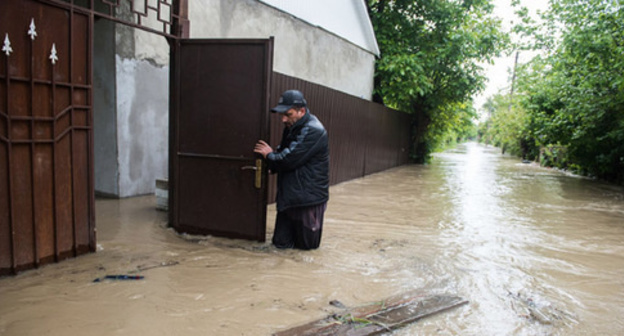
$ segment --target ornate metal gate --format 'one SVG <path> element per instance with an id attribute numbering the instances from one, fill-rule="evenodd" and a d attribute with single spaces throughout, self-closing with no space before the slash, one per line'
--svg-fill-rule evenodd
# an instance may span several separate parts
<path id="1" fill-rule="evenodd" d="M 1 0 L 0 5 L 0 261 L 0 276 L 86 253 L 95 251 L 96 243 L 95 231 L 93 169 L 92 42 L 94 17 L 101 17 L 175 39 L 187 33 L 180 27 L 186 27 L 186 0 Z"/>

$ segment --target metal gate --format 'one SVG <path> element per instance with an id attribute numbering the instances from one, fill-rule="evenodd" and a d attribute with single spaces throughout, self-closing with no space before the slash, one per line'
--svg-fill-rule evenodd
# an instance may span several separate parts
<path id="1" fill-rule="evenodd" d="M 96 247 L 94 205 L 93 162 L 92 53 L 93 22 L 97 16 L 174 39 L 189 33 L 185 30 L 187 1 L 182 0 L 0 0 L 0 265 L 0 276 L 94 251 Z"/>
<path id="2" fill-rule="evenodd" d="M 0 2 L 0 29 L 3 39 L 0 71 L 0 273 L 14 272 L 95 250 L 95 235 L 93 219 L 93 188 L 91 178 L 91 123 L 91 77 L 89 53 L 91 42 L 91 24 L 89 16 L 32 1 L 19 1 L 18 9 L 11 1 Z"/>
<path id="3" fill-rule="evenodd" d="M 202 40 L 178 40 L 175 67 L 179 72 L 174 79 L 179 89 L 173 101 L 179 101 L 179 108 L 173 108 L 171 113 L 170 132 L 173 138 L 170 144 L 170 180 L 174 187 L 170 192 L 170 202 L 171 225 L 180 232 L 265 241 L 267 192 L 267 172 L 259 155 L 253 153 L 253 148 L 258 139 L 269 139 L 269 96 L 273 54 L 273 39 L 241 40 L 232 39 Z"/>

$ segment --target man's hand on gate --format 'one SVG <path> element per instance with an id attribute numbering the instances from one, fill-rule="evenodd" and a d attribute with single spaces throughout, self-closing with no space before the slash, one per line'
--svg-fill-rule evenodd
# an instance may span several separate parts
<path id="1" fill-rule="evenodd" d="M 260 154 L 265 158 L 269 153 L 273 152 L 273 151 L 272 147 L 262 140 L 259 140 L 256 144 L 254 148 L 254 152 Z"/>

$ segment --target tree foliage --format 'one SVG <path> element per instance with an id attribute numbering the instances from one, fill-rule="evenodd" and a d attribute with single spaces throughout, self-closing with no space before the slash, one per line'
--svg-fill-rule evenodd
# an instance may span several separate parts
<path id="1" fill-rule="evenodd" d="M 457 103 L 439 107 L 434 116 L 431 120 L 428 128 L 423 137 L 423 141 L 427 146 L 427 152 L 432 152 L 439 151 L 468 139 L 477 139 L 477 125 L 473 122 L 477 119 L 477 114 L 471 103 Z"/>
<path id="2" fill-rule="evenodd" d="M 484 108 L 489 117 L 486 121 L 480 124 L 479 131 L 479 135 L 481 141 L 501 148 L 504 153 L 507 152 L 514 155 L 526 157 L 535 155 L 537 153 L 530 153 L 528 143 L 530 140 L 526 135 L 527 114 L 525 110 L 519 106 L 516 102 L 512 101 L 512 97 L 499 93 L 488 99 L 484 106 Z"/>
<path id="3" fill-rule="evenodd" d="M 376 64 L 375 85 L 376 99 L 394 108 L 419 115 L 414 126 L 418 135 L 414 159 L 422 161 L 432 149 L 447 138 L 445 131 L 452 130 L 458 116 L 469 121 L 475 113 L 469 109 L 472 95 L 483 89 L 485 80 L 480 63 L 489 61 L 502 51 L 507 41 L 506 36 L 500 29 L 500 21 L 491 15 L 493 7 L 489 0 L 368 0 L 368 8 L 382 56 Z"/>
<path id="4" fill-rule="evenodd" d="M 542 48 L 543 54 L 521 68 L 518 77 L 519 102 L 526 115 L 521 127 L 523 134 L 519 135 L 507 132 L 505 136 L 520 142 L 523 137 L 528 139 L 533 154 L 558 145 L 566 149 L 558 154 L 565 167 L 584 173 L 615 181 L 624 181 L 624 5 L 618 0 L 551 0 L 549 10 L 542 15 L 543 25 L 537 26 L 527 19 L 515 31 L 534 37 L 534 47 Z"/>

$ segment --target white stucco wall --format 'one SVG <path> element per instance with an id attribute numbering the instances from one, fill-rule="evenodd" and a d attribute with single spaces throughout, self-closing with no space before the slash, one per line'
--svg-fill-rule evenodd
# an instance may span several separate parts
<path id="1" fill-rule="evenodd" d="M 274 71 L 300 78 L 360 97 L 371 100 L 372 94 L 375 56 L 362 48 L 337 36 L 256 0 L 190 0 L 189 5 L 190 33 L 191 38 L 262 38 L 275 37 L 274 56 Z"/>
<path id="2" fill-rule="evenodd" d="M 163 37 L 135 29 L 118 27 L 117 40 L 116 71 L 117 121 L 119 176 L 119 198 L 154 193 L 156 179 L 168 178 L 168 138 L 169 104 L 169 46 Z"/>
<path id="3" fill-rule="evenodd" d="M 166 178 L 168 165 L 168 87 L 169 67 L 156 67 L 144 60 L 123 59 L 117 56 L 117 78 L 118 82 L 117 91 L 118 98 L 117 111 L 117 129 L 119 141 L 119 171 L 120 197 L 125 197 L 153 193 L 155 189 L 155 179 L 160 178 Z"/>

